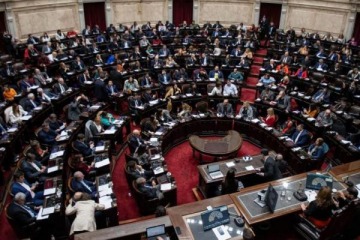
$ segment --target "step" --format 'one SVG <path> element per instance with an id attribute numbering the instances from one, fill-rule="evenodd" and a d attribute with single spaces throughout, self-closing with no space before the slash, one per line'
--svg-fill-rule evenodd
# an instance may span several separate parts
<path id="1" fill-rule="evenodd" d="M 256 93 L 256 90 L 247 88 L 242 88 L 241 95 L 241 101 L 247 101 L 254 102 Z"/>

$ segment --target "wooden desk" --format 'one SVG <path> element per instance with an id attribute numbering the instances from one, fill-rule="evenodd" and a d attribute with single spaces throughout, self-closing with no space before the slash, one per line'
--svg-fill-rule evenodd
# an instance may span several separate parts
<path id="1" fill-rule="evenodd" d="M 254 168 L 258 168 L 263 167 L 262 159 L 263 155 L 252 156 L 253 160 L 245 162 L 243 158 L 237 158 L 219 162 L 211 164 L 200 165 L 197 167 L 199 172 L 199 183 L 198 187 L 201 192 L 205 198 L 209 197 L 211 194 L 211 190 L 219 186 L 224 179 L 229 168 L 226 164 L 234 163 L 234 167 L 236 171 L 235 177 L 238 178 L 246 175 L 250 175 L 256 173 L 255 169 L 253 170 L 246 170 L 245 167 L 249 166 L 253 166 Z M 222 173 L 225 176 L 220 178 L 212 179 L 208 172 L 208 165 L 215 165 L 218 164 Z"/>
<path id="2" fill-rule="evenodd" d="M 335 167 L 331 169 L 330 173 L 336 177 L 338 181 L 346 181 L 346 180 L 350 181 L 355 185 L 356 185 L 360 184 L 360 160 L 340 165 Z"/>
<path id="3" fill-rule="evenodd" d="M 304 173 L 285 178 L 270 182 L 274 187 L 279 194 L 279 197 L 276 208 L 274 213 L 270 213 L 267 207 L 262 208 L 253 201 L 258 197 L 257 193 L 262 190 L 266 190 L 269 186 L 269 182 L 251 187 L 245 188 L 239 193 L 235 193 L 230 195 L 237 207 L 243 214 L 245 218 L 247 223 L 251 225 L 286 215 L 301 211 L 301 202 L 293 197 L 293 192 L 299 188 L 300 184 L 305 188 L 306 182 L 306 177 L 307 173 Z M 333 188 L 340 190 L 345 189 L 345 186 L 340 183 L 334 181 Z M 282 185 L 284 183 L 288 183 L 288 187 L 285 192 L 286 196 L 282 198 L 280 195 L 285 189 Z M 291 197 L 290 201 L 287 197 Z"/>
<path id="4" fill-rule="evenodd" d="M 200 162 L 202 159 L 202 154 L 206 155 L 213 156 L 215 161 L 219 158 L 226 157 L 236 157 L 237 153 L 241 146 L 243 141 L 241 136 L 238 132 L 233 130 L 229 130 L 226 136 L 220 139 L 213 140 L 203 139 L 198 136 L 194 135 L 189 137 L 189 142 L 193 150 L 193 157 L 196 151 L 199 152 L 200 158 Z"/>
<path id="5" fill-rule="evenodd" d="M 178 226 L 180 228 L 181 234 L 177 233 L 178 239 L 195 239 L 187 221 L 187 218 L 190 218 L 194 216 L 199 216 L 202 212 L 206 211 L 207 206 L 217 207 L 219 206 L 226 205 L 229 207 L 229 211 L 232 215 L 230 217 L 230 221 L 229 225 L 233 226 L 232 236 L 236 235 L 237 236 L 230 239 L 242 239 L 242 236 L 236 233 L 238 229 L 242 234 L 242 228 L 240 228 L 235 225 L 235 227 L 231 224 L 234 224 L 233 215 L 240 215 L 240 213 L 229 196 L 230 195 L 224 195 L 219 197 L 208 199 L 179 206 L 173 207 L 168 208 L 167 211 L 173 226 L 176 229 Z M 215 240 L 216 239 L 215 235 L 209 230 L 213 235 Z"/>
<path id="6" fill-rule="evenodd" d="M 133 223 L 112 227 L 95 231 L 96 232 L 91 232 L 75 235 L 75 240 L 90 240 L 95 239 L 93 240 L 108 239 L 128 239 L 132 240 L 137 239 L 141 239 L 141 235 L 146 232 L 146 228 L 155 226 L 165 224 L 166 230 L 168 234 L 172 230 L 173 232 L 172 224 L 168 215 L 163 217 L 155 218 L 147 219 L 149 220 L 140 221 Z"/>

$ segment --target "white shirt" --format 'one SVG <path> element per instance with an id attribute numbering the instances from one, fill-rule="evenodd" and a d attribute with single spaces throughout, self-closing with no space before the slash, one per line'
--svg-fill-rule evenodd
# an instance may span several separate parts
<path id="1" fill-rule="evenodd" d="M 33 162 L 29 162 L 29 164 L 33 166 L 37 171 L 38 171 L 42 170 Z"/>
<path id="2" fill-rule="evenodd" d="M 238 93 L 238 91 L 235 85 L 231 83 L 230 86 L 227 84 L 225 84 L 223 94 L 223 95 L 227 96 L 225 95 L 237 95 Z"/>
<path id="3" fill-rule="evenodd" d="M 33 199 L 35 197 L 35 193 L 31 190 L 30 186 L 24 182 L 22 183 L 19 182 L 19 184 L 23 187 L 28 191 L 29 191 Z"/>

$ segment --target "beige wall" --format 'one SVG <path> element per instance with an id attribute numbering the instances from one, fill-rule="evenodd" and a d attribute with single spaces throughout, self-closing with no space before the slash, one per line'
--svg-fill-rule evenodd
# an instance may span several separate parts
<path id="1" fill-rule="evenodd" d="M 6 9 L 7 24 L 10 31 L 16 36 L 20 38 L 25 38 L 28 33 L 40 34 L 45 31 L 52 33 L 58 29 L 69 30 L 73 28 L 81 30 L 84 26 L 83 2 L 89 2 L 104 1 L 106 4 L 106 18 L 107 23 L 131 25 L 134 20 L 141 24 L 149 21 L 153 23 L 160 21 L 172 20 L 172 0 L 0 0 L 0 10 Z M 321 33 L 330 32 L 334 34 L 344 33 L 347 37 L 351 36 L 356 14 L 360 9 L 360 0 L 354 0 L 264 0 L 264 2 L 270 2 L 283 4 L 280 25 L 281 28 L 288 29 L 290 26 L 296 29 L 305 28 L 309 31 L 318 31 Z M 261 0 L 194 0 L 194 20 L 201 24 L 208 21 L 213 22 L 218 20 L 226 26 L 242 22 L 248 25 L 258 21 Z"/>

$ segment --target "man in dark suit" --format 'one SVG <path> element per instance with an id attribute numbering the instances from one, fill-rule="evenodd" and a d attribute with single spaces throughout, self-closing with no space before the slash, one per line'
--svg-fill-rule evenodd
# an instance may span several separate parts
<path id="1" fill-rule="evenodd" d="M 274 59 L 270 59 L 269 63 L 267 63 L 264 67 L 265 71 L 271 71 L 276 69 L 276 65 Z"/>
<path id="2" fill-rule="evenodd" d="M 73 69 L 78 70 L 76 71 L 80 71 L 85 70 L 85 66 L 86 67 L 84 63 L 80 58 L 81 57 L 76 57 L 75 61 L 73 63 Z"/>
<path id="3" fill-rule="evenodd" d="M 47 122 L 42 124 L 42 128 L 38 133 L 38 138 L 40 142 L 41 143 L 47 145 L 54 145 L 59 137 L 56 131 L 52 130 Z"/>
<path id="4" fill-rule="evenodd" d="M 94 198 L 95 200 L 97 193 L 96 187 L 94 183 L 86 180 L 84 178 L 84 174 L 80 171 L 76 171 L 78 172 L 75 172 L 72 180 L 70 184 L 73 191 L 78 192 L 83 192 L 87 193 L 92 196 L 93 200 Z"/>
<path id="5" fill-rule="evenodd" d="M 134 161 L 129 161 L 127 165 L 127 171 L 131 176 L 133 181 L 134 180 L 135 180 L 141 177 L 142 177 L 148 180 L 152 177 L 154 176 L 153 171 L 148 170 L 144 170 L 141 165 L 136 164 L 136 162 Z"/>
<path id="6" fill-rule="evenodd" d="M 163 197 L 163 196 L 159 188 L 159 187 L 154 180 L 151 182 L 151 186 L 146 183 L 146 179 L 142 177 L 141 177 L 137 179 L 136 178 L 136 182 L 138 190 L 143 194 L 150 200 L 150 199 L 157 198 L 162 199 Z"/>
<path id="7" fill-rule="evenodd" d="M 20 81 L 20 85 L 21 91 L 25 93 L 30 91 L 30 89 L 33 85 L 34 87 L 33 81 L 32 83 L 27 75 L 23 77 L 25 78 L 24 79 Z"/>
<path id="8" fill-rule="evenodd" d="M 142 139 L 140 134 L 140 130 L 135 129 L 131 135 L 129 139 L 128 145 L 129 145 L 130 152 L 133 154 L 138 153 L 136 154 L 141 155 L 145 152 L 146 148 L 146 142 Z"/>
<path id="9" fill-rule="evenodd" d="M 40 103 L 35 99 L 35 95 L 33 93 L 29 93 L 27 96 L 27 100 L 26 98 L 24 105 L 24 110 L 28 112 L 30 112 L 35 108 L 40 106 Z"/>
<path id="10" fill-rule="evenodd" d="M 159 51 L 159 56 L 162 57 L 168 57 L 170 55 L 170 51 L 169 50 L 166 46 L 167 45 L 163 45 L 163 46 Z"/>
<path id="11" fill-rule="evenodd" d="M 57 114 L 52 113 L 45 121 L 45 123 L 48 123 L 51 130 L 52 130 L 58 133 L 65 128 L 66 124 L 58 119 L 56 115 Z"/>
<path id="12" fill-rule="evenodd" d="M 109 95 L 113 95 L 119 92 L 116 86 L 116 85 L 113 84 L 113 81 L 109 80 L 107 85 L 106 86 L 106 90 L 108 94 Z"/>
<path id="13" fill-rule="evenodd" d="M 276 31 L 276 27 L 275 27 L 273 22 L 270 22 L 270 24 L 267 29 L 267 32 L 265 32 L 265 36 L 266 38 L 264 44 L 264 46 L 267 46 L 267 44 L 271 38 L 272 39 L 275 35 Z"/>
<path id="14" fill-rule="evenodd" d="M 73 145 L 75 149 L 79 151 L 84 157 L 86 157 L 90 156 L 94 154 L 94 149 L 93 151 L 94 145 L 93 143 L 89 144 L 89 145 L 85 143 L 85 135 L 83 134 L 78 134 L 77 139 L 78 140 L 74 141 L 74 145 Z"/>
<path id="15" fill-rule="evenodd" d="M 267 179 L 267 181 L 271 181 L 281 179 L 282 177 L 282 175 L 277 164 L 274 159 L 270 156 L 269 157 L 269 153 L 268 149 L 263 149 L 262 148 L 261 153 L 263 156 L 264 163 L 264 167 L 262 168 L 257 168 L 257 175 L 261 176 Z"/>
<path id="16" fill-rule="evenodd" d="M 100 102 L 106 101 L 108 98 L 108 94 L 105 83 L 104 84 L 105 75 L 106 74 L 102 73 L 100 74 L 100 78 L 95 80 L 94 89 L 94 94 L 97 100 Z"/>
<path id="17" fill-rule="evenodd" d="M 292 63 L 292 58 L 293 57 L 289 56 L 289 52 L 287 50 L 284 54 L 284 55 L 281 56 L 280 61 L 282 63 L 289 65 Z"/>
<path id="18" fill-rule="evenodd" d="M 232 106 L 228 101 L 228 99 L 224 99 L 223 103 L 219 103 L 217 106 L 217 113 L 224 116 L 232 115 L 233 114 L 233 110 Z"/>
<path id="19" fill-rule="evenodd" d="M 170 74 L 167 73 L 166 70 L 162 70 L 162 75 L 161 73 L 158 77 L 158 81 L 162 84 L 166 85 L 171 83 L 172 80 Z"/>
<path id="20" fill-rule="evenodd" d="M 149 74 L 150 73 L 146 73 L 146 75 L 141 79 L 140 83 L 141 87 L 148 87 L 152 86 L 153 82 L 152 84 L 152 80 Z"/>
<path id="21" fill-rule="evenodd" d="M 54 92 L 57 94 L 64 94 L 69 88 L 66 83 L 65 83 L 63 78 L 59 78 L 58 81 L 58 83 L 54 84 L 53 89 L 54 87 Z"/>
<path id="22" fill-rule="evenodd" d="M 318 71 L 327 71 L 328 68 L 327 64 L 325 64 L 323 59 L 319 59 L 319 61 L 315 64 L 313 68 Z"/>
<path id="23" fill-rule="evenodd" d="M 209 73 L 209 78 L 222 79 L 224 79 L 224 75 L 223 75 L 222 71 L 220 71 L 218 66 L 215 66 L 214 70 L 211 70 Z"/>
<path id="24" fill-rule="evenodd" d="M 40 182 L 44 182 L 46 178 L 46 167 L 41 164 L 40 162 L 35 159 L 36 158 L 34 154 L 30 153 L 27 153 L 27 155 L 25 159 L 22 163 L 22 168 L 25 175 L 27 181 L 31 183 L 33 183 L 37 181 Z"/>
<path id="25" fill-rule="evenodd" d="M 310 140 L 310 136 L 308 131 L 304 129 L 304 125 L 303 124 L 299 124 L 296 129 L 296 130 L 292 136 L 293 137 L 291 137 L 294 143 L 294 146 L 298 147 L 302 147 L 308 144 L 309 144 Z"/>
<path id="26" fill-rule="evenodd" d="M 30 202 L 37 206 L 42 206 L 44 201 L 43 202 L 44 198 L 43 191 L 39 191 L 35 192 L 37 185 L 32 185 L 32 186 L 25 180 L 24 173 L 20 171 L 19 171 L 14 174 L 14 181 L 11 187 L 11 192 L 14 196 L 18 193 L 20 192 L 26 195 L 26 202 L 30 203 Z"/>

